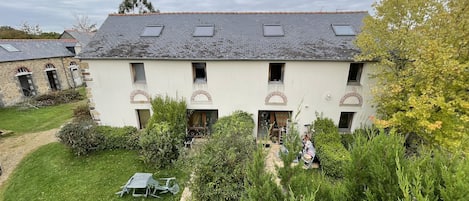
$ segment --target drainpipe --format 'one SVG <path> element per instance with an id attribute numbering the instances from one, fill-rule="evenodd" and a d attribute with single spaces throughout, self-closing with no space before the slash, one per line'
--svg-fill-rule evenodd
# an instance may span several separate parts
<path id="1" fill-rule="evenodd" d="M 73 88 L 72 87 L 68 78 L 67 71 L 64 64 L 64 57 L 61 57 L 61 61 L 63 69 L 64 69 L 64 73 L 67 81 L 67 83 L 69 87 L 69 88 Z M 69 70 L 72 77 L 73 87 L 74 88 L 76 88 L 75 83 L 73 79 L 73 74 L 69 68 Z"/>

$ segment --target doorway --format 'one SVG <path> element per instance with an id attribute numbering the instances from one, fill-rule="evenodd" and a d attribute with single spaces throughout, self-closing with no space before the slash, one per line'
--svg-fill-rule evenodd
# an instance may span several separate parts
<path id="1" fill-rule="evenodd" d="M 287 128 L 287 124 L 289 119 L 290 119 L 292 112 L 290 111 L 276 111 L 264 110 L 260 110 L 258 113 L 258 132 L 257 137 L 258 139 L 262 139 L 269 138 L 275 140 L 280 140 L 282 132 L 285 132 Z"/>

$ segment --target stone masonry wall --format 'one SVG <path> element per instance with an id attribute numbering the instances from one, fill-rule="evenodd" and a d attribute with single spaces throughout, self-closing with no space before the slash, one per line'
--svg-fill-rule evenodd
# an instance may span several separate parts
<path id="1" fill-rule="evenodd" d="M 18 77 L 15 76 L 18 68 L 23 67 L 27 68 L 32 73 L 33 83 L 37 95 L 43 94 L 51 92 L 49 81 L 45 70 L 47 64 L 52 64 L 56 68 L 56 72 L 59 84 L 61 90 L 67 89 L 75 87 L 69 67 L 71 61 L 73 61 L 80 65 L 79 60 L 72 57 L 66 57 L 64 58 L 53 58 L 30 60 L 24 61 L 4 62 L 0 63 L 0 107 L 13 105 L 25 100 Z"/>

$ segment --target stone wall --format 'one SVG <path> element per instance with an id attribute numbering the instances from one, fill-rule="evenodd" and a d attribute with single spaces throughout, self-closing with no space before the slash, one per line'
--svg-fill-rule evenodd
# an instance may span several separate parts
<path id="1" fill-rule="evenodd" d="M 17 69 L 23 67 L 27 68 L 32 74 L 32 82 L 37 95 L 44 94 L 52 91 L 47 75 L 46 68 L 46 64 L 51 64 L 55 67 L 57 78 L 59 81 L 59 89 L 62 90 L 75 87 L 71 72 L 69 68 L 70 62 L 75 61 L 79 66 L 80 64 L 79 60 L 72 57 L 66 57 L 62 58 L 51 58 L 31 60 L 22 61 L 4 62 L 0 63 L 0 107 L 9 106 L 16 104 L 25 100 L 26 98 L 23 94 L 19 80 L 17 76 Z"/>

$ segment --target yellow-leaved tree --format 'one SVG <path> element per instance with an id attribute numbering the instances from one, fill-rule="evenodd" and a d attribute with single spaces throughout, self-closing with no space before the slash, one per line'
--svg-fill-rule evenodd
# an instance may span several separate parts
<path id="1" fill-rule="evenodd" d="M 361 53 L 356 59 L 362 61 L 375 61 L 377 71 L 374 75 L 377 83 L 373 90 L 375 104 L 379 115 L 377 122 L 380 126 L 390 127 L 402 134 L 416 134 L 431 144 L 453 151 L 464 149 L 468 152 L 469 125 L 469 1 L 465 0 L 381 0 L 373 5 L 376 11 L 375 15 L 365 18 L 361 33 L 357 36 L 356 45 L 361 49 Z"/>

